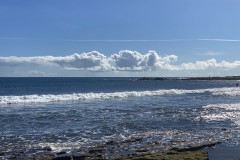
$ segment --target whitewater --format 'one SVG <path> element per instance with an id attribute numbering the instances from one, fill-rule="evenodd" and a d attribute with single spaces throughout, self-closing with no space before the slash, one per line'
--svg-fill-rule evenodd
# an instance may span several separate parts
<path id="1" fill-rule="evenodd" d="M 209 92 L 213 95 L 224 95 L 239 96 L 240 94 L 240 89 L 235 87 L 231 87 L 229 88 L 224 88 L 202 89 L 191 90 L 175 89 L 166 90 L 144 91 L 139 91 L 123 92 L 101 93 L 81 93 L 65 94 L 55 95 L 51 94 L 43 95 L 33 95 L 11 96 L 0 96 L 0 104 L 9 104 L 28 103 L 46 103 L 50 102 L 71 101 L 76 101 L 87 100 L 102 99 L 121 98 L 136 97 L 151 96 L 172 95 L 185 94 L 189 94 L 202 93 Z"/>

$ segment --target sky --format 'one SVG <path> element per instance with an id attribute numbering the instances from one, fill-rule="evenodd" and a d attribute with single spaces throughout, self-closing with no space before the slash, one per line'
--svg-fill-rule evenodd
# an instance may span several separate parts
<path id="1" fill-rule="evenodd" d="M 39 1 L 35 0 L 0 0 L 0 77 L 114 77 L 125 76 L 136 77 L 187 77 L 210 76 L 233 76 L 240 75 L 240 30 L 240 12 L 239 8 L 240 4 L 240 0 L 43 0 Z"/>

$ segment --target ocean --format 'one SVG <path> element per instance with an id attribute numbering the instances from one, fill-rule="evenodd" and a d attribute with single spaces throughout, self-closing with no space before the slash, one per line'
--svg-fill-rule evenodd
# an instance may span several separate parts
<path id="1" fill-rule="evenodd" d="M 8 159 L 12 153 L 24 153 L 24 157 L 30 157 L 47 151 L 43 149 L 47 147 L 51 148 L 51 152 L 58 153 L 58 152 L 71 153 L 79 151 L 84 152 L 95 146 L 108 142 L 122 142 L 139 136 L 143 139 L 139 145 L 143 145 L 158 141 L 160 143 L 165 144 L 165 148 L 169 148 L 175 146 L 182 146 L 192 144 L 202 144 L 210 142 L 224 142 L 224 146 L 238 146 L 240 141 L 240 88 L 236 86 L 237 81 L 225 80 L 178 80 L 174 79 L 160 80 L 148 80 L 142 81 L 137 78 L 103 78 L 0 78 L 0 153 L 0 157 Z"/>

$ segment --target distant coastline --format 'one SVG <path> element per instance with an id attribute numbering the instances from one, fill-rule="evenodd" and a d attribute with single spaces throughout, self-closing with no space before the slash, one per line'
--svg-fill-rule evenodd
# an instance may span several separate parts
<path id="1" fill-rule="evenodd" d="M 240 80 L 240 76 L 227 76 L 223 77 L 196 77 L 182 78 L 184 77 L 178 78 L 171 78 L 155 77 L 145 77 L 137 79 L 138 80 L 143 81 L 147 80 L 145 81 L 150 80 Z"/>

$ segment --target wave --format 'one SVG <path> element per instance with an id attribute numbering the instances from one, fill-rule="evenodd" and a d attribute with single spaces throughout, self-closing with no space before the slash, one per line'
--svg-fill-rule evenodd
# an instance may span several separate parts
<path id="1" fill-rule="evenodd" d="M 231 87 L 233 88 L 224 88 L 202 89 L 191 90 L 173 89 L 166 90 L 144 91 L 133 91 L 125 92 L 99 93 L 83 93 L 63 94 L 55 95 L 51 94 L 41 95 L 34 94 L 34 95 L 10 96 L 0 96 L 0 104 L 8 104 L 29 103 L 45 103 L 52 102 L 69 101 L 90 100 L 105 99 L 122 98 L 135 97 L 152 96 L 171 95 L 192 94 L 196 94 L 208 92 L 212 93 L 212 95 L 240 95 L 240 90 L 239 88 L 235 88 Z M 229 94 L 232 93 L 234 94 Z"/>
<path id="2" fill-rule="evenodd" d="M 233 90 L 219 91 L 213 93 L 213 95 L 220 96 L 240 96 L 240 90 L 238 89 L 233 89 Z"/>

